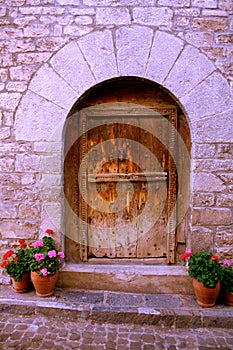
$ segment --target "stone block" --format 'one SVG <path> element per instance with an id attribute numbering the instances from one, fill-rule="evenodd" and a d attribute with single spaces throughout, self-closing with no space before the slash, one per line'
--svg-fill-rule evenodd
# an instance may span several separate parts
<path id="1" fill-rule="evenodd" d="M 158 31 L 155 34 L 148 62 L 146 73 L 146 76 L 150 79 L 154 80 L 158 82 L 163 82 L 168 73 L 175 62 L 179 54 L 183 47 L 183 42 L 179 39 L 167 33 Z"/>
<path id="2" fill-rule="evenodd" d="M 41 158 L 41 165 L 40 169 L 41 173 L 45 174 L 52 174 L 56 173 L 60 174 L 62 169 L 62 159 L 61 154 L 56 154 L 52 155 L 52 154 L 50 155 L 42 155 Z"/>
<path id="3" fill-rule="evenodd" d="M 208 251 L 213 251 L 214 245 L 214 231 L 208 228 L 200 227 L 195 228 L 195 226 L 192 231 L 191 240 L 191 249 L 193 252 Z"/>
<path id="4" fill-rule="evenodd" d="M 229 246 L 233 246 L 233 226 L 228 226 L 230 227 L 221 227 L 217 228 L 216 237 L 216 245 L 219 247 Z"/>
<path id="5" fill-rule="evenodd" d="M 97 81 L 100 81 L 111 78 L 118 75 L 117 72 L 116 57 L 115 57 L 113 41 L 112 34 L 109 30 L 106 30 L 102 32 L 94 32 L 79 39 L 78 41 L 78 45 L 82 52 L 86 60 L 92 71 L 93 76 L 95 77 Z M 103 71 L 102 67 L 106 67 Z"/>
<path id="6" fill-rule="evenodd" d="M 6 157 L 0 157 L 0 170 L 1 172 L 5 172 L 10 173 L 8 172 L 13 172 L 15 168 L 15 159 L 12 157 L 4 156 Z"/>
<path id="7" fill-rule="evenodd" d="M 38 200 L 40 195 L 39 194 L 38 188 L 37 188 L 34 186 L 30 187 L 22 186 L 15 187 L 13 186 L 11 187 L 3 187 L 2 190 L 2 196 L 3 200 L 7 202 L 8 201 L 34 201 Z"/>
<path id="8" fill-rule="evenodd" d="M 38 53 L 34 53 L 34 52 L 32 53 L 21 53 L 17 55 L 17 63 L 20 64 L 24 65 L 27 64 L 37 64 L 37 63 L 41 64 L 42 62 L 46 62 L 52 54 L 51 52 L 47 52 L 43 53 L 44 52 Z"/>
<path id="9" fill-rule="evenodd" d="M 24 37 L 35 38 L 40 37 L 44 37 L 49 36 L 49 27 L 42 24 L 32 24 L 30 25 L 24 26 L 23 31 L 23 33 Z"/>
<path id="10" fill-rule="evenodd" d="M 85 91 L 95 83 L 95 80 L 91 72 L 87 63 L 84 59 L 79 47 L 75 42 L 71 42 L 71 43 L 67 45 L 62 49 L 52 58 L 50 62 L 55 71 L 67 81 L 72 88 L 80 94 Z"/>
<path id="11" fill-rule="evenodd" d="M 206 172 L 216 172 L 220 177 L 219 173 L 222 172 L 231 171 L 233 167 L 233 160 L 229 159 L 221 160 L 212 159 L 212 160 L 205 159 L 201 160 L 197 159 L 199 160 L 194 160 L 193 165 L 194 163 L 194 169 L 195 171 Z"/>
<path id="12" fill-rule="evenodd" d="M 206 128 L 206 132 L 199 136 L 198 140 L 197 140 L 195 136 L 195 141 L 208 141 L 212 141 L 213 137 L 213 133 L 210 133 L 211 137 L 210 136 L 206 139 L 208 129 L 206 125 L 206 121 L 201 121 L 202 117 L 212 115 L 221 114 L 223 110 L 228 111 L 228 115 L 233 107 L 233 95 L 231 90 L 226 80 L 219 73 L 215 72 L 202 82 L 198 85 L 191 91 L 185 96 L 181 98 L 181 102 L 189 115 L 190 119 L 194 122 L 201 123 Z M 218 134 L 213 138 L 216 142 L 216 136 L 218 140 L 220 134 Z M 196 132 L 200 131 L 196 124 Z M 226 124 L 224 124 L 224 128 L 228 129 L 227 128 Z M 214 128 L 216 134 L 216 124 Z M 230 120 L 230 117 L 226 119 L 229 120 Z M 224 112 L 225 117 L 226 118 L 226 114 Z M 212 123 L 214 120 L 212 118 Z M 230 133 L 228 130 L 228 134 Z"/>
<path id="13" fill-rule="evenodd" d="M 42 187 L 60 186 L 61 186 L 61 180 L 62 182 L 61 175 L 59 174 L 41 174 L 40 182 Z"/>
<path id="14" fill-rule="evenodd" d="M 180 97 L 185 95 L 202 81 L 207 76 L 215 70 L 215 68 L 211 61 L 207 59 L 205 55 L 201 54 L 198 50 L 190 46 L 186 46 L 172 68 L 168 76 L 165 81 L 164 85 L 170 90 L 177 96 Z M 190 74 L 190 63 L 192 66 L 192 74 Z M 199 68 L 202 67 L 202 69 Z"/>
<path id="15" fill-rule="evenodd" d="M 194 193 L 193 196 L 193 206 L 197 207 L 201 206 L 205 206 L 211 207 L 209 206 L 214 206 L 215 202 L 215 197 L 213 193 Z"/>
<path id="16" fill-rule="evenodd" d="M 227 194 L 221 193 L 223 194 L 216 194 L 216 205 L 221 207 L 225 207 L 232 208 L 233 206 L 233 194 Z"/>
<path id="17" fill-rule="evenodd" d="M 217 8 L 217 0 L 192 0 L 192 5 L 193 7 L 210 8 Z"/>
<path id="18" fill-rule="evenodd" d="M 21 179 L 20 175 L 12 173 L 13 174 L 6 174 L 2 173 L 1 175 L 0 173 L 0 183 L 1 187 L 4 186 L 15 185 L 13 186 L 17 185 L 20 185 L 21 181 Z"/>
<path id="19" fill-rule="evenodd" d="M 17 154 L 16 157 L 15 167 L 16 171 L 25 172 L 35 172 L 40 170 L 40 158 L 38 155 L 32 154 Z"/>
<path id="20" fill-rule="evenodd" d="M 221 247 L 220 245 L 220 247 L 216 245 L 216 250 L 218 255 L 221 261 L 222 260 L 232 260 L 233 252 L 233 245 L 231 246 L 225 246 Z"/>
<path id="21" fill-rule="evenodd" d="M 192 21 L 192 27 L 196 30 L 212 30 L 216 32 L 218 31 L 222 31 L 223 32 L 228 30 L 228 19 L 226 18 L 216 17 L 218 18 L 203 18 L 199 17 L 201 18 L 194 18 Z"/>
<path id="22" fill-rule="evenodd" d="M 16 140 L 41 141 L 46 141 L 50 139 L 58 132 L 63 129 L 63 122 L 67 114 L 69 112 L 48 101 L 30 91 L 29 90 L 19 106 L 16 114 L 15 127 L 15 134 Z M 33 132 L 30 130 L 33 124 Z M 54 125 L 56 125 L 56 129 L 54 129 Z M 28 105 L 31 105 L 29 110 Z M 46 118 L 43 117 L 46 115 Z"/>
<path id="23" fill-rule="evenodd" d="M 233 43 L 233 34 L 219 34 L 217 35 L 216 36 L 216 44 L 221 45 L 221 44 L 224 45 L 232 45 Z"/>
<path id="24" fill-rule="evenodd" d="M 223 180 L 226 185 L 233 184 L 233 173 L 231 172 L 226 173 L 222 172 L 221 173 L 220 175 L 219 173 L 219 177 Z"/>
<path id="25" fill-rule="evenodd" d="M 12 238 L 16 239 L 18 238 L 31 239 L 36 239 L 38 232 L 39 226 L 36 222 L 16 220 L 17 221 L 7 220 L 3 220 L 1 223 L 0 233 L 1 231 L 2 238 Z"/>
<path id="26" fill-rule="evenodd" d="M 158 0 L 158 5 L 161 6 L 180 7 L 190 7 L 190 0 Z"/>
<path id="27" fill-rule="evenodd" d="M 83 0 L 84 5 L 93 6 L 132 6 L 132 0 L 118 0 L 113 2 L 112 0 Z M 156 5 L 157 0 L 143 0 L 143 6 L 152 6 Z M 142 5 L 142 1 L 140 0 L 134 0 L 133 2 L 133 6 L 140 6 Z"/>
<path id="28" fill-rule="evenodd" d="M 219 8 L 225 10 L 233 10 L 233 3 L 231 1 L 227 0 L 219 0 Z"/>
<path id="29" fill-rule="evenodd" d="M 96 11 L 96 24 L 99 25 L 123 25 L 130 24 L 131 20 L 129 11 L 127 8 L 121 7 L 117 7 L 113 8 L 109 7 L 104 7 L 106 8 L 97 8 Z"/>
<path id="30" fill-rule="evenodd" d="M 0 218 L 3 219 L 13 219 L 17 218 L 17 206 L 10 203 L 4 203 L 0 202 Z"/>
<path id="31" fill-rule="evenodd" d="M 75 23 L 76 24 L 69 24 L 65 26 L 64 25 L 64 29 L 61 27 L 57 28 L 58 31 L 60 30 L 61 32 L 57 32 L 59 33 L 56 35 L 58 35 L 62 36 L 63 34 L 66 36 L 82 37 L 83 36 L 93 31 L 93 26 L 84 26 L 80 24 L 79 25 Z M 62 33 L 62 29 L 64 31 Z"/>
<path id="32" fill-rule="evenodd" d="M 46 37 L 48 38 L 41 38 L 36 41 L 36 51 L 50 51 L 54 52 L 57 51 L 66 43 L 67 39 L 63 38 L 52 38 Z"/>
<path id="33" fill-rule="evenodd" d="M 3 140 L 9 138 L 11 134 L 11 130 L 10 127 L 0 127 L 0 140 Z"/>
<path id="34" fill-rule="evenodd" d="M 16 93 L 4 92 L 5 93 L 0 93 L 0 109 L 5 110 L 14 111 L 18 104 L 21 97 L 21 95 L 20 93 Z"/>
<path id="35" fill-rule="evenodd" d="M 190 31 L 185 34 L 185 38 L 188 43 L 198 48 L 203 47 L 212 47 L 213 45 L 214 36 L 212 32 L 204 31 L 206 32 L 198 31 Z"/>
<path id="36" fill-rule="evenodd" d="M 39 203 L 29 203 L 31 204 L 23 203 L 25 204 L 20 204 L 19 207 L 18 211 L 18 215 L 20 219 L 40 219 L 40 215 L 41 207 Z"/>
<path id="37" fill-rule="evenodd" d="M 14 115 L 13 112 L 8 111 L 4 111 L 3 114 L 3 124 L 6 126 L 13 126 Z"/>
<path id="38" fill-rule="evenodd" d="M 75 19 L 75 23 L 78 25 L 89 25 L 93 23 L 93 21 L 91 17 L 89 16 L 80 16 L 76 18 Z"/>
<path id="39" fill-rule="evenodd" d="M 142 75 L 143 77 L 146 67 L 147 59 L 149 55 L 150 49 L 152 42 L 152 38 L 153 32 L 151 29 L 143 27 L 133 27 L 129 28 L 123 27 L 116 31 L 116 38 L 117 60 L 120 74 L 128 76 L 133 75 Z M 134 43 L 140 42 L 139 46 Z"/>
<path id="40" fill-rule="evenodd" d="M 57 0 L 57 2 L 59 5 L 66 6 L 68 5 L 79 6 L 80 2 L 79 0 Z"/>
<path id="41" fill-rule="evenodd" d="M 233 154 L 233 143 L 229 143 L 224 144 L 218 144 L 217 146 L 217 150 L 216 154 L 218 159 L 227 159 L 232 158 Z"/>
<path id="42" fill-rule="evenodd" d="M 31 185 L 36 183 L 37 181 L 38 183 L 36 174 L 26 173 L 24 174 L 22 174 L 21 179 L 21 184 L 24 185 Z"/>
<path id="43" fill-rule="evenodd" d="M 193 157 L 196 158 L 214 158 L 216 150 L 216 147 L 215 143 L 205 143 L 199 144 L 201 143 L 196 143 L 194 144 L 194 148 Z"/>
<path id="44" fill-rule="evenodd" d="M 143 8 L 138 7 L 133 9 L 133 19 L 134 23 L 138 24 L 149 25 L 153 25 L 158 27 L 163 26 L 169 28 L 171 28 L 172 24 L 173 11 L 169 8 L 161 7 L 162 8 L 158 8 L 146 7 L 148 8 L 142 7 Z"/>
<path id="45" fill-rule="evenodd" d="M 226 208 L 194 208 L 193 210 L 192 223 L 193 226 L 197 225 L 200 226 L 214 226 L 227 225 L 232 224 L 233 220 L 231 210 Z"/>
<path id="46" fill-rule="evenodd" d="M 140 295 L 129 294 L 123 295 L 122 296 L 117 293 L 113 293 L 109 292 L 105 301 L 108 305 L 123 307 L 126 306 L 140 306 L 142 303 L 142 296 Z"/>
<path id="47" fill-rule="evenodd" d="M 194 181 L 193 190 L 195 193 L 198 192 L 220 192 L 224 190 L 225 190 L 225 186 L 223 183 L 223 181 L 213 174 L 204 172 L 199 172 L 193 174 Z"/>
<path id="48" fill-rule="evenodd" d="M 61 203 L 62 197 L 62 188 L 57 186 L 48 187 L 44 187 L 44 185 L 40 190 L 42 200 L 46 202 L 56 202 Z"/>
<path id="49" fill-rule="evenodd" d="M 34 92 L 52 102 L 56 104 L 62 108 L 70 109 L 77 98 L 77 94 L 74 91 L 54 70 L 47 65 L 43 65 L 37 72 L 30 84 L 29 89 Z"/>
<path id="50" fill-rule="evenodd" d="M 208 141 L 217 142 L 232 142 L 232 130 L 230 126 L 233 116 L 233 109 L 228 110 L 228 111 L 205 118 L 205 120 L 199 120 L 193 123 L 194 129 L 194 137 L 195 141 L 200 142 L 200 141 L 204 142 L 210 142 Z"/>

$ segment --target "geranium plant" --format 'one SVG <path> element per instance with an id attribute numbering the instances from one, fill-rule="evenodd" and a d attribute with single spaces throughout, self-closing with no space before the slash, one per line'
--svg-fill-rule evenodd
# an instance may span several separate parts
<path id="1" fill-rule="evenodd" d="M 182 255 L 182 260 L 186 262 L 188 259 L 188 272 L 191 277 L 202 283 L 205 287 L 210 288 L 214 288 L 217 284 L 222 278 L 222 271 L 221 266 L 219 260 L 217 256 L 207 252 L 192 253 L 189 251 L 187 255 L 187 252 Z"/>
<path id="2" fill-rule="evenodd" d="M 55 244 L 54 239 L 50 236 L 44 236 L 42 239 L 35 242 L 29 252 L 30 258 L 29 264 L 31 272 L 37 271 L 38 275 L 45 276 L 51 276 L 55 274 L 60 268 L 62 264 L 62 259 L 66 257 L 63 251 L 59 251 L 55 248 Z M 45 232 L 50 235 L 54 232 L 50 229 Z"/>
<path id="3" fill-rule="evenodd" d="M 222 264 L 222 283 L 226 292 L 228 292 L 233 293 L 233 263 L 229 260 L 224 260 Z"/>
<path id="4" fill-rule="evenodd" d="M 29 272 L 29 256 L 28 254 L 29 250 L 27 249 L 27 245 L 24 239 L 19 239 L 18 242 L 20 245 L 18 249 L 12 250 L 12 249 L 7 251 L 3 256 L 3 262 L 1 263 L 1 267 L 4 268 L 8 275 L 12 278 L 17 282 L 21 280 L 24 274 L 24 273 Z"/>

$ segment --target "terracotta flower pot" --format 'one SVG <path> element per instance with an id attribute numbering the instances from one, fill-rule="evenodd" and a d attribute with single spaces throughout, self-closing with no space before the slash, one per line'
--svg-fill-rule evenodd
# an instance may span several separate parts
<path id="1" fill-rule="evenodd" d="M 29 289 L 29 279 L 30 275 L 28 271 L 27 273 L 25 273 L 20 281 L 15 281 L 15 279 L 13 278 L 11 278 L 13 286 L 13 288 L 14 292 L 19 293 L 24 293 L 28 291 Z"/>
<path id="2" fill-rule="evenodd" d="M 195 279 L 193 279 L 193 285 L 195 294 L 197 299 L 197 303 L 202 307 L 208 308 L 209 307 L 213 307 L 220 292 L 221 287 L 220 282 L 218 282 L 215 288 L 210 288 L 204 287 L 204 285 L 200 282 L 199 282 Z"/>
<path id="3" fill-rule="evenodd" d="M 48 297 L 53 295 L 55 286 L 58 276 L 58 271 L 52 276 L 41 276 L 36 272 L 31 272 L 31 279 L 33 284 L 36 291 L 36 294 L 40 297 Z"/>
<path id="4" fill-rule="evenodd" d="M 233 292 L 225 292 L 225 300 L 227 305 L 232 306 L 233 306 Z"/>

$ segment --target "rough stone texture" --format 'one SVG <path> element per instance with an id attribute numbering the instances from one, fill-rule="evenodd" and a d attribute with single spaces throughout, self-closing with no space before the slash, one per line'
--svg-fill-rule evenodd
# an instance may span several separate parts
<path id="1" fill-rule="evenodd" d="M 199 209 L 195 208 L 193 211 L 192 224 L 195 225 L 200 225 L 207 226 L 212 225 L 210 226 L 228 225 L 232 224 L 233 219 L 232 216 L 232 212 L 230 209 L 226 208 L 227 209 L 221 208 L 203 208 Z"/>
<path id="2" fill-rule="evenodd" d="M 72 42 L 68 45 L 67 45 L 61 50 L 52 58 L 50 62 L 56 72 L 71 86 L 72 86 L 75 91 L 79 94 L 84 93 L 86 89 L 95 84 L 95 80 L 90 70 L 88 65 L 83 56 L 77 44 Z M 76 69 L 72 68 L 76 67 Z"/>
<path id="3" fill-rule="evenodd" d="M 50 139 L 57 130 L 59 126 L 59 119 L 63 120 L 63 118 L 65 111 L 56 105 L 29 91 L 25 96 L 20 105 L 17 114 L 15 124 L 15 136 L 17 140 L 40 141 L 45 141 Z M 31 125 L 33 125 L 33 132 L 31 132 Z M 54 128 L 54 124 L 56 124 L 56 128 Z M 28 105 L 31 105 L 29 110 Z M 43 117 L 46 115 L 46 118 Z"/>
<path id="4" fill-rule="evenodd" d="M 92 33 L 82 38 L 78 41 L 79 46 L 88 64 L 91 68 L 93 74 L 97 81 L 101 81 L 107 79 L 117 76 L 116 60 L 114 52 L 114 48 L 113 44 L 112 33 L 108 30 L 102 32 L 98 32 Z M 104 70 L 102 69 L 103 65 L 105 68 Z M 90 47 L 92 48 L 90 51 Z M 92 44 L 95 43 L 95 45 Z"/>
<path id="5" fill-rule="evenodd" d="M 181 98 L 181 102 L 185 107 L 189 115 L 191 120 L 196 121 L 194 120 L 200 119 L 200 116 L 207 116 L 217 114 L 219 114 L 224 111 L 229 110 L 233 107 L 233 101 L 232 94 L 229 89 L 228 85 L 221 75 L 215 72 L 197 86 L 189 93 L 184 97 Z M 208 100 L 208 103 L 205 102 Z"/>
<path id="6" fill-rule="evenodd" d="M 74 91 L 48 66 L 44 65 L 37 73 L 35 77 L 32 80 L 29 86 L 30 90 L 47 99 L 57 105 L 63 108 L 68 108 L 74 103 L 76 99 L 76 95 Z M 46 76 L 46 81 L 45 79 Z"/>
<path id="7" fill-rule="evenodd" d="M 200 192 L 220 192 L 224 190 L 225 190 L 225 186 L 224 186 L 222 181 L 216 176 L 214 174 L 204 173 L 196 173 L 198 174 L 194 174 L 194 184 L 193 189 L 195 193 Z"/>
<path id="8" fill-rule="evenodd" d="M 147 61 L 149 56 L 149 51 L 151 46 L 153 33 L 151 29 L 147 28 L 139 27 L 133 27 L 129 28 L 122 28 L 116 31 L 116 38 L 117 58 L 119 70 L 120 75 L 135 75 L 139 76 L 144 75 L 145 70 Z M 139 46 L 137 46 L 137 42 L 141 42 Z"/>
<path id="9" fill-rule="evenodd" d="M 183 42 L 179 39 L 171 35 L 164 32 L 157 31 L 155 34 L 148 62 L 146 75 L 149 79 L 154 80 L 160 83 L 162 83 L 176 60 L 183 46 Z M 170 48 L 174 48 L 171 50 Z"/>
<path id="10" fill-rule="evenodd" d="M 114 349 L 121 350 L 134 350 L 141 349 L 145 350 L 164 349 L 206 349 L 210 348 L 228 350 L 232 349 L 233 333 L 230 325 L 232 321 L 232 312 L 223 306 L 216 310 L 206 310 L 200 311 L 192 298 L 183 299 L 182 302 L 189 306 L 187 311 L 183 308 L 170 310 L 171 302 L 167 303 L 167 308 L 162 308 L 163 313 L 156 314 L 155 308 L 142 308 L 142 314 L 138 313 L 136 308 L 125 307 L 122 311 L 106 307 L 106 313 L 103 306 L 97 306 L 99 301 L 86 304 L 81 302 L 81 306 L 72 308 L 68 302 L 64 301 L 68 294 L 60 295 L 56 290 L 56 296 L 64 299 L 62 303 L 57 302 L 57 297 L 49 298 L 47 303 L 42 301 L 36 305 L 35 298 L 32 294 L 33 303 L 29 306 L 25 300 L 14 301 L 14 297 L 10 296 L 7 300 L 10 305 L 10 314 L 8 305 L 2 303 L 0 321 L 0 346 L 7 349 L 37 349 L 41 350 L 48 349 L 78 349 L 87 350 L 91 349 L 106 350 Z M 92 316 L 89 317 L 89 309 L 93 307 Z M 154 310 L 155 314 L 145 313 Z M 118 299 L 121 300 L 122 296 L 118 294 Z M 88 292 L 87 299 L 91 296 Z"/>
<path id="11" fill-rule="evenodd" d="M 214 248 L 228 256 L 233 249 L 232 208 L 233 178 L 232 147 L 233 80 L 232 67 L 233 43 L 233 22 L 232 17 L 233 5 L 231 0 L 135 0 L 60 0 L 56 1 L 22 0 L 5 0 L 0 10 L 0 182 L 0 205 L 1 209 L 0 232 L 6 242 L 18 237 L 35 238 L 50 225 L 57 231 L 61 233 L 62 203 L 61 199 L 62 193 L 61 186 L 63 177 L 61 156 L 63 142 L 62 133 L 66 117 L 76 101 L 89 89 L 106 80 L 124 76 L 136 76 L 149 79 L 167 89 L 179 104 L 189 124 L 191 135 L 191 176 L 192 180 L 190 211 L 193 222 L 189 222 L 191 234 L 188 240 L 195 247 L 200 236 L 203 249 Z M 45 196 L 41 189 L 48 191 Z"/>
<path id="12" fill-rule="evenodd" d="M 208 59 L 204 55 L 200 55 L 198 50 L 190 46 L 186 46 L 177 60 L 168 76 L 165 81 L 164 85 L 170 90 L 178 97 L 186 95 L 197 85 L 202 81 L 209 75 L 214 71 L 214 67 Z M 192 66 L 192 74 L 190 74 L 190 63 Z M 202 68 L 200 71 L 200 66 Z"/>

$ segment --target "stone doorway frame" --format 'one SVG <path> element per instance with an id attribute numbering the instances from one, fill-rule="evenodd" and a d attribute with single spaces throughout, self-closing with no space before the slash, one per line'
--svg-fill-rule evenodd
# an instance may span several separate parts
<path id="1" fill-rule="evenodd" d="M 153 32 L 151 28 L 135 26 L 127 27 L 122 26 L 116 30 L 116 36 L 112 34 L 114 30 L 94 31 L 66 45 L 44 63 L 32 79 L 20 103 L 15 116 L 14 132 L 17 141 L 32 141 L 40 146 L 41 167 L 42 179 L 44 174 L 49 174 L 50 178 L 61 177 L 55 190 L 62 194 L 62 132 L 67 115 L 75 103 L 83 93 L 97 84 L 109 79 L 124 76 L 135 76 L 148 79 L 159 84 L 173 96 L 184 112 L 189 123 L 192 143 L 215 139 L 215 127 L 218 126 L 221 137 L 227 136 L 226 131 L 231 129 L 233 104 L 232 99 L 232 92 L 228 83 L 210 59 L 190 44 L 172 34 L 161 31 Z M 43 195 L 43 191 L 48 184 L 42 182 L 41 187 L 43 207 L 40 220 L 51 220 L 58 229 L 58 239 L 62 240 L 62 208 L 60 200 L 55 195 L 53 200 L 47 200 Z M 191 169 L 193 180 L 195 180 L 195 174 Z"/>

